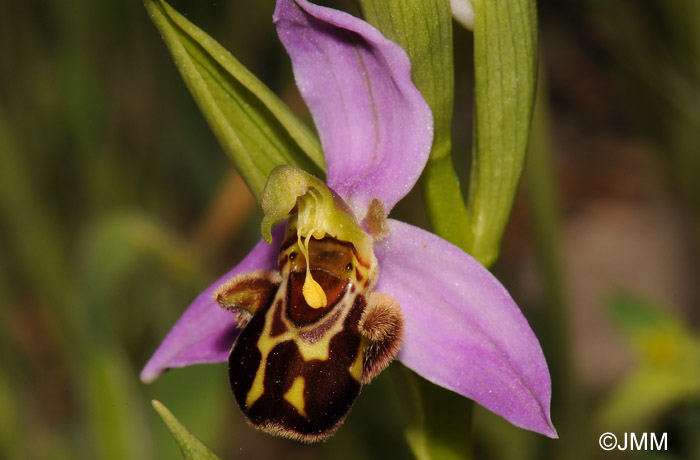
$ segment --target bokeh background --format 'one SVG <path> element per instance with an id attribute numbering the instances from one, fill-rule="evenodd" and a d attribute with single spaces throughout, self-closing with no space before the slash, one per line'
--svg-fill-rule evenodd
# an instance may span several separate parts
<path id="1" fill-rule="evenodd" d="M 259 434 L 245 424 L 228 389 L 225 364 L 172 370 L 151 386 L 140 383 L 138 373 L 167 331 L 198 292 L 236 263 L 257 240 L 261 213 L 207 127 L 140 2 L 76 0 L 0 1 L 0 459 L 176 459 L 179 450 L 149 402 L 157 397 L 192 431 L 223 458 L 411 458 L 402 435 L 408 414 L 399 394 L 403 372 L 398 364 L 365 389 L 343 428 L 326 444 L 308 446 Z M 542 343 L 554 379 L 553 418 L 562 438 L 557 442 L 517 429 L 477 407 L 473 418 L 475 457 L 489 459 L 591 458 L 700 459 L 700 26 L 700 3 L 696 0 L 574 0 L 566 2 L 539 1 L 542 66 L 530 159 L 495 271 L 520 304 Z M 270 20 L 275 2 L 178 0 L 171 4 L 228 48 L 305 119 L 310 119 L 292 81 L 291 69 Z M 455 159 L 466 186 L 471 142 L 473 68 L 470 33 L 455 27 L 457 88 L 454 130 Z M 668 452 L 602 452 L 597 437 L 606 432 L 667 433 Z M 404 219 L 427 227 L 420 194 L 414 191 L 395 211 Z M 357 14 L 353 1 L 334 3 Z"/>

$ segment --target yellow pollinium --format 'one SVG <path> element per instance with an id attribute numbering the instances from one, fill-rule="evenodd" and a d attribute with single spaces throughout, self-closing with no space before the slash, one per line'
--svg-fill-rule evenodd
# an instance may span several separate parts
<path id="1" fill-rule="evenodd" d="M 302 292 L 307 304 L 314 309 L 323 308 L 327 307 L 327 298 L 321 286 L 313 278 L 311 274 L 309 257 L 308 252 L 308 247 L 311 236 L 311 234 L 307 235 L 302 245 L 301 240 L 301 235 L 298 233 L 298 245 L 306 260 L 306 274 Z"/>
<path id="2" fill-rule="evenodd" d="M 327 307 L 327 298 L 322 288 L 313 278 L 307 270 L 307 274 L 305 280 L 302 291 L 307 304 L 311 307 L 316 309 Z"/>

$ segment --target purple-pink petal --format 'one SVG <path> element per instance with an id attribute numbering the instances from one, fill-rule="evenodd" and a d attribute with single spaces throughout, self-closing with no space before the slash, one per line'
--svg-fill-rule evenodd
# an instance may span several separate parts
<path id="1" fill-rule="evenodd" d="M 369 203 L 374 197 L 383 202 L 386 213 L 412 189 L 426 163 L 432 142 L 432 115 L 428 106 L 411 81 L 410 63 L 406 54 L 399 46 L 383 37 L 379 31 L 364 21 L 340 11 L 315 5 L 304 0 L 278 0 L 274 19 L 280 39 L 291 57 L 296 83 L 312 114 L 321 139 L 327 165 L 327 184 L 347 201 L 359 219 L 364 218 Z"/>
<path id="2" fill-rule="evenodd" d="M 281 236 L 284 226 L 282 225 L 273 230 L 273 243 L 268 245 L 261 239 L 244 260 L 201 293 L 178 320 L 145 366 L 140 375 L 141 380 L 148 383 L 153 381 L 169 368 L 186 366 L 194 364 L 222 362 L 227 360 L 232 346 L 239 332 L 235 320 L 235 315 L 222 309 L 213 299 L 213 293 L 222 283 L 239 273 L 249 272 L 257 270 L 276 270 Z"/>
<path id="3" fill-rule="evenodd" d="M 463 251 L 431 233 L 401 222 L 389 220 L 391 234 L 375 246 L 381 272 L 375 290 L 392 295 L 400 304 L 406 320 L 405 339 L 398 358 L 407 366 L 428 380 L 472 399 L 515 425 L 552 437 L 557 436 L 550 417 L 551 380 L 542 350 L 528 323 L 506 290 L 491 273 Z"/>

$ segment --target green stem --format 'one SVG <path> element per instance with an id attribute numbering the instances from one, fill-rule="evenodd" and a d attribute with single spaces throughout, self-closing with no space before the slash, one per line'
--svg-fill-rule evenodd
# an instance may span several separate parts
<path id="1" fill-rule="evenodd" d="M 466 250 L 471 244 L 471 224 L 451 158 L 451 132 L 454 97 L 453 45 L 451 8 L 448 0 L 405 0 L 401 2 L 389 2 L 377 0 L 359 0 L 365 18 L 406 50 L 411 60 L 413 81 L 431 108 L 434 119 L 434 139 L 429 160 L 422 177 L 422 187 L 429 214 L 435 233 Z M 406 435 L 415 456 L 420 460 L 437 459 L 472 459 L 471 438 L 471 425 L 472 401 L 429 383 L 407 370 L 401 378 L 399 387 L 409 387 L 411 391 L 406 391 L 403 400 L 411 407 Z"/>
<path id="2" fill-rule="evenodd" d="M 547 308 L 544 334 L 542 340 L 546 353 L 552 378 L 553 393 L 552 406 L 552 416 L 561 438 L 551 458 L 566 458 L 579 459 L 586 458 L 586 449 L 579 440 L 583 439 L 578 430 L 582 417 L 572 372 L 572 357 L 565 297 L 565 281 L 562 275 L 561 247 L 556 186 L 553 177 L 549 127 L 550 123 L 549 106 L 544 79 L 540 78 L 538 96 L 533 118 L 533 127 L 530 140 L 525 178 L 528 202 L 532 214 L 534 234 L 543 289 L 542 295 Z"/>
<path id="3" fill-rule="evenodd" d="M 424 380 L 404 366 L 392 366 L 392 373 L 404 407 L 407 423 L 405 433 L 407 441 L 413 453 L 418 460 L 461 460 L 473 458 L 471 421 L 473 405 L 472 401 Z"/>
<path id="4" fill-rule="evenodd" d="M 431 156 L 423 173 L 421 183 L 429 218 L 435 233 L 455 245 L 466 251 L 473 246 L 473 236 L 471 222 L 461 191 L 458 178 L 455 173 L 451 155 L 446 155 L 441 157 Z"/>

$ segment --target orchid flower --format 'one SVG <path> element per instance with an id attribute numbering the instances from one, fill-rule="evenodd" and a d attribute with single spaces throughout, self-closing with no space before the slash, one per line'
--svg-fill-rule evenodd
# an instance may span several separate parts
<path id="1" fill-rule="evenodd" d="M 227 361 L 234 343 L 250 318 L 220 307 L 215 298 L 247 273 L 276 273 L 282 243 L 291 237 L 308 259 L 308 240 L 326 235 L 351 243 L 374 267 L 373 292 L 382 293 L 399 306 L 403 322 L 403 339 L 396 359 L 426 379 L 473 400 L 516 425 L 554 438 L 557 434 L 550 420 L 551 381 L 541 347 L 522 313 L 499 281 L 467 253 L 432 233 L 387 217 L 393 207 L 416 183 L 428 159 L 432 141 L 432 113 L 411 80 L 410 63 L 404 51 L 369 24 L 343 12 L 299 0 L 278 0 L 274 20 L 280 38 L 291 59 L 296 83 L 311 112 L 321 140 L 327 166 L 326 184 L 292 167 L 275 168 L 263 194 L 263 232 L 271 244 L 261 240 L 239 264 L 199 295 L 171 330 L 140 374 L 143 382 L 152 382 L 168 368 Z M 326 297 L 307 268 L 303 297 L 311 307 L 326 306 Z M 309 218 L 302 215 L 313 201 L 316 205 Z M 274 227 L 289 214 L 286 235 L 284 225 Z"/>

